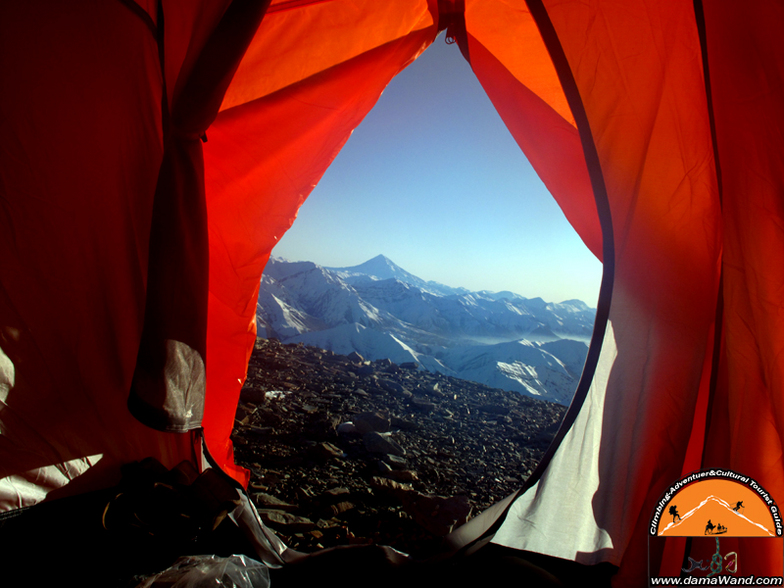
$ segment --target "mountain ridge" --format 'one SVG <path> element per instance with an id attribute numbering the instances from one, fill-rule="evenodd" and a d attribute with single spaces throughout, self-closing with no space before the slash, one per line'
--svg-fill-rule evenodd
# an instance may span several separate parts
<path id="1" fill-rule="evenodd" d="M 581 372 L 596 312 L 579 299 L 552 304 L 540 298 L 529 299 L 508 291 L 495 294 L 486 290 L 475 292 L 426 281 L 408 272 L 383 255 L 379 255 L 362 264 L 341 268 L 327 268 L 312 262 L 291 262 L 275 257 L 271 258 L 262 278 L 256 313 L 259 336 L 279 339 L 284 342 L 300 342 L 342 353 L 357 352 L 369 359 L 389 358 L 395 361 L 413 362 L 425 369 L 568 404 Z M 531 345 L 509 348 L 508 343 L 525 340 Z M 545 344 L 566 341 L 548 348 Z"/>

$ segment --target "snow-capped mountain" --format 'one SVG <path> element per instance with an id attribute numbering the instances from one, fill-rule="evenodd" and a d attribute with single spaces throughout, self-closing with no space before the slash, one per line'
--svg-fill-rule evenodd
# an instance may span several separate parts
<path id="1" fill-rule="evenodd" d="M 524 339 L 491 345 L 460 347 L 447 350 L 436 357 L 450 371 L 440 370 L 445 373 L 498 388 L 519 392 L 526 395 L 543 398 L 566 405 L 570 402 L 585 360 L 587 346 L 584 342 L 566 339 L 547 342 L 534 342 Z"/>
<path id="2" fill-rule="evenodd" d="M 347 283 L 351 285 L 383 280 L 393 279 L 416 287 L 425 292 L 437 295 L 447 295 L 468 293 L 469 291 L 463 288 L 454 288 L 432 281 L 425 281 L 399 267 L 383 255 L 379 255 L 357 266 L 338 268 L 326 268 L 335 273 Z"/>
<path id="3" fill-rule="evenodd" d="M 587 350 L 586 342 L 593 327 L 595 311 L 579 300 L 548 304 L 540 298 L 528 299 L 510 292 L 473 292 L 419 279 L 380 255 L 360 265 L 347 268 L 326 268 L 311 262 L 290 262 L 272 257 L 264 272 L 257 307 L 258 336 L 277 338 L 284 342 L 303 342 L 341 353 L 356 351 L 368 359 L 388 358 L 398 363 L 413 361 L 426 369 L 568 404 L 580 374 Z"/>

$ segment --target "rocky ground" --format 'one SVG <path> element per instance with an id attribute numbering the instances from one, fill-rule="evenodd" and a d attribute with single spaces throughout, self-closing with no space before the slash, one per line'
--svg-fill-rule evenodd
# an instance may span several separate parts
<path id="1" fill-rule="evenodd" d="M 566 410 L 563 406 L 417 369 L 415 364 L 396 365 L 388 361 L 366 361 L 356 354 L 344 356 L 302 345 L 283 345 L 275 340 L 258 339 L 236 416 L 234 435 L 236 461 L 251 471 L 250 493 L 266 523 L 291 547 L 307 552 L 339 544 L 374 543 L 389 545 L 408 553 L 422 552 L 453 528 L 519 488 L 540 461 Z"/>

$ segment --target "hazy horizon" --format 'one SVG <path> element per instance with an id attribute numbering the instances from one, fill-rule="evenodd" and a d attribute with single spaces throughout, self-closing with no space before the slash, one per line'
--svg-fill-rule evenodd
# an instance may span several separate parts
<path id="1" fill-rule="evenodd" d="M 382 254 L 407 271 L 423 279 L 470 290 L 510 291 L 528 298 L 540 297 L 552 303 L 576 298 L 595 308 L 602 266 L 577 236 L 509 133 L 456 46 L 446 45 L 441 35 L 419 59 L 393 79 L 375 107 L 356 130 L 300 210 L 298 218 L 273 251 L 273 255 L 293 261 L 311 261 L 326 267 L 353 267 Z"/>

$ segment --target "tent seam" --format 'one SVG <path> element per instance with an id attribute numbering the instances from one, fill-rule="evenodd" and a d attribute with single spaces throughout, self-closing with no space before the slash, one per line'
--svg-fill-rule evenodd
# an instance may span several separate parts
<path id="1" fill-rule="evenodd" d="M 603 273 L 597 305 L 597 312 L 589 350 L 584 369 L 573 398 L 559 430 L 539 465 L 523 487 L 523 491 L 528 490 L 540 478 L 566 434 L 574 422 L 586 398 L 595 374 L 609 318 L 614 278 L 615 258 L 613 228 L 610 206 L 595 142 L 592 135 L 586 111 L 572 72 L 555 29 L 541 0 L 526 0 L 528 6 L 552 60 L 578 128 L 596 203 L 603 239 Z"/>
<path id="2" fill-rule="evenodd" d="M 142 20 L 144 24 L 148 27 L 153 35 L 157 36 L 158 31 L 157 26 L 148 12 L 147 12 L 132 0 L 118 0 L 122 4 Z"/>

